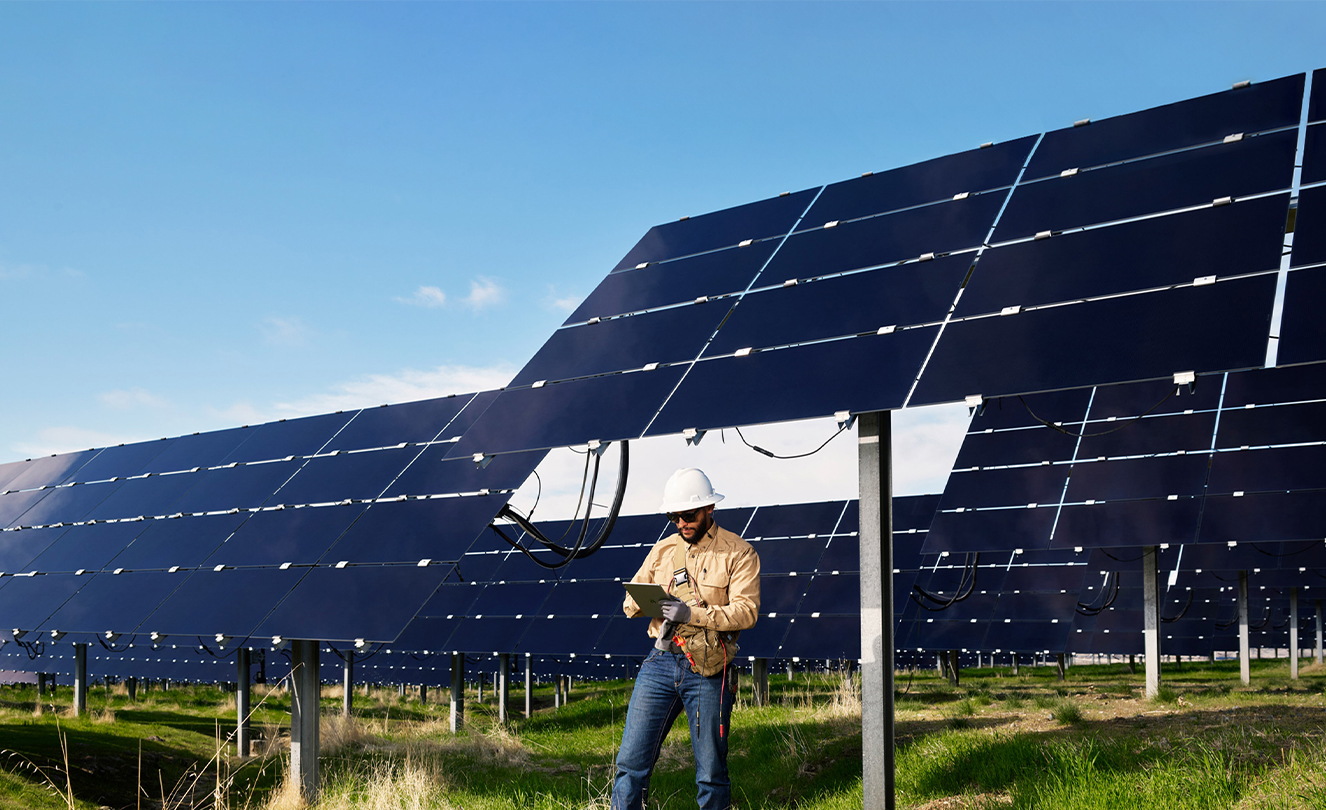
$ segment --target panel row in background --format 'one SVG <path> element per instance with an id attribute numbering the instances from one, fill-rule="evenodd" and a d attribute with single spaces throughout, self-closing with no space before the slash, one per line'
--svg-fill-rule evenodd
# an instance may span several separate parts
<path id="1" fill-rule="evenodd" d="M 1302 74 L 1076 127 L 1028 138 L 652 228 L 520 373 L 453 450 L 451 454 L 496 453 L 733 426 L 1039 391 L 1257 367 L 1263 362 L 1290 209 L 1310 222 L 1317 215 L 1313 195 L 1294 198 L 1293 180 L 1305 78 Z M 1326 271 L 1309 260 L 1314 249 L 1308 237 L 1292 244 L 1300 259 L 1288 281 L 1279 349 L 1288 362 L 1326 361 L 1326 345 L 1310 305 Z"/>
<path id="2" fill-rule="evenodd" d="M 961 551 L 1158 545 L 1162 543 L 1265 543 L 1326 538 L 1326 366 L 1310 365 L 1198 377 L 1194 389 L 1171 381 L 1109 386 L 987 401 L 974 417 L 950 476 L 924 551 Z"/>

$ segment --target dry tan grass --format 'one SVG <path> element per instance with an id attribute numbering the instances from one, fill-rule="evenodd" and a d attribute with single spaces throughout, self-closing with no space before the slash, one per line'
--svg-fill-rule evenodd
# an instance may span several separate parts
<path id="1" fill-rule="evenodd" d="M 107 724 L 114 723 L 116 719 L 116 715 L 115 711 L 108 709 L 100 709 L 92 712 L 90 716 L 91 722 L 95 724 Z"/>

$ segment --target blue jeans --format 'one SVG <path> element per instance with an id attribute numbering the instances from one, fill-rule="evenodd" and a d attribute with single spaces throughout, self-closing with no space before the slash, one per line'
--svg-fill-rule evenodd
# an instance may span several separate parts
<path id="1" fill-rule="evenodd" d="M 640 810 L 655 763 L 668 732 L 683 708 L 688 718 L 696 769 L 697 803 L 701 810 L 727 810 L 730 806 L 731 787 L 727 767 L 729 721 L 734 702 L 732 685 L 724 683 L 726 673 L 707 678 L 692 672 L 684 655 L 653 650 L 645 660 L 638 675 L 630 701 L 617 762 L 617 770 L 611 801 L 611 810 Z"/>

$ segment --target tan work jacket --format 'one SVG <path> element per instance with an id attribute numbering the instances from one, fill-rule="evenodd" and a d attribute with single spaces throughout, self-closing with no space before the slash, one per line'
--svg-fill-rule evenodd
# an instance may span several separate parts
<path id="1" fill-rule="evenodd" d="M 760 562 L 755 549 L 743 539 L 713 523 L 704 536 L 688 550 L 686 565 L 693 590 L 701 603 L 691 607 L 690 624 L 727 632 L 748 629 L 756 624 L 760 603 Z M 686 544 L 681 536 L 675 533 L 655 543 L 631 582 L 659 584 L 671 593 L 674 551 L 677 544 Z M 634 618 L 643 613 L 628 593 L 623 606 L 626 616 Z M 653 618 L 648 629 L 649 636 L 657 639 L 663 622 L 662 618 Z"/>

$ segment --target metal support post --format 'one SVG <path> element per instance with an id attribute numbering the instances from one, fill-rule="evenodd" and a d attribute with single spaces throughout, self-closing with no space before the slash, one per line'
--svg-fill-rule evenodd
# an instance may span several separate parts
<path id="1" fill-rule="evenodd" d="M 74 702 L 74 716 L 81 716 L 87 713 L 87 643 L 75 643 Z"/>
<path id="2" fill-rule="evenodd" d="M 419 699 L 421 704 L 427 704 L 427 685 L 422 683 L 418 686 L 419 692 Z"/>
<path id="3" fill-rule="evenodd" d="M 1019 675 L 1019 669 L 1018 652 L 1012 652 L 1012 675 L 1016 677 Z"/>
<path id="4" fill-rule="evenodd" d="M 1161 673 L 1160 664 L 1160 637 L 1158 571 L 1158 546 L 1146 546 L 1144 550 L 1142 562 L 1143 573 L 1144 621 L 1144 633 L 1145 697 L 1153 700 L 1159 693 Z"/>
<path id="5" fill-rule="evenodd" d="M 127 692 L 129 701 L 132 702 L 136 701 L 137 695 L 138 679 L 135 677 L 129 677 L 126 681 Z"/>
<path id="6" fill-rule="evenodd" d="M 858 450 L 861 637 L 863 810 L 891 810 L 895 807 L 894 718 L 894 654 L 892 508 L 891 451 L 891 413 L 883 411 L 858 415 Z"/>
<path id="7" fill-rule="evenodd" d="M 486 681 L 486 673 L 481 671 L 478 675 L 477 682 L 478 680 L 477 695 L 477 701 L 481 703 L 483 702 L 484 688 Z"/>
<path id="8" fill-rule="evenodd" d="M 1322 600 L 1318 599 L 1315 603 L 1316 612 L 1315 639 L 1315 662 L 1320 666 L 1323 662 L 1323 619 Z"/>
<path id="9" fill-rule="evenodd" d="M 1289 651 L 1290 661 L 1290 671 L 1291 679 L 1299 679 L 1299 657 L 1300 653 L 1299 646 L 1298 617 L 1298 587 L 1290 587 L 1290 620 L 1289 624 L 1290 636 L 1290 647 Z"/>
<path id="10" fill-rule="evenodd" d="M 318 757 L 319 753 L 320 643 L 315 640 L 294 640 L 290 642 L 291 660 L 291 744 L 290 777 L 300 796 L 308 804 L 316 803 L 319 787 Z"/>
<path id="11" fill-rule="evenodd" d="M 948 662 L 949 681 L 952 686 L 956 687 L 960 686 L 960 663 L 959 650 L 953 649 L 948 651 Z"/>
<path id="12" fill-rule="evenodd" d="M 464 728 L 464 653 L 454 652 L 451 655 L 450 708 L 450 729 L 453 734 L 458 733 Z"/>
<path id="13" fill-rule="evenodd" d="M 1062 682 L 1066 677 L 1066 672 L 1065 657 L 1064 653 L 1057 653 L 1057 679 Z"/>
<path id="14" fill-rule="evenodd" d="M 1244 685 L 1250 685 L 1249 629 L 1248 583 L 1246 571 L 1240 571 L 1238 577 L 1238 607 L 1240 679 Z"/>
<path id="15" fill-rule="evenodd" d="M 47 678 L 46 673 L 40 672 L 36 673 L 37 679 L 37 690 L 39 699 L 45 696 L 47 691 Z"/>
<path id="16" fill-rule="evenodd" d="M 793 662 L 789 660 L 787 663 L 786 668 L 787 678 L 789 683 L 794 681 L 794 673 Z"/>
<path id="17" fill-rule="evenodd" d="M 350 650 L 345 653 L 343 664 L 343 700 L 342 713 L 344 717 L 350 717 L 353 709 L 354 677 L 354 650 Z"/>
<path id="18" fill-rule="evenodd" d="M 250 649 L 241 646 L 237 652 L 236 711 L 236 754 L 241 757 L 249 757 L 251 749 L 250 720 L 251 709 L 250 702 L 251 693 L 250 686 Z"/>
<path id="19" fill-rule="evenodd" d="M 752 665 L 753 705 L 760 707 L 769 705 L 768 658 L 755 658 Z"/>
<path id="20" fill-rule="evenodd" d="M 524 715 L 527 719 L 532 716 L 532 697 L 533 687 L 532 658 L 526 654 L 525 659 L 524 686 L 524 698 L 525 702 L 524 711 Z"/>
<path id="21" fill-rule="evenodd" d="M 509 719 L 508 714 L 510 671 L 510 653 L 500 653 L 499 658 L 499 664 L 500 670 L 498 684 L 498 723 L 506 723 Z"/>
<path id="22" fill-rule="evenodd" d="M 562 678 L 559 674 L 554 677 L 554 708 L 557 709 L 561 707 L 562 703 Z"/>

